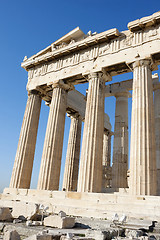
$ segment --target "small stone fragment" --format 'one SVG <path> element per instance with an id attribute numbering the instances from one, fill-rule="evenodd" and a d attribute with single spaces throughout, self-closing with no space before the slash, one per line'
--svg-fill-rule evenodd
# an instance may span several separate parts
<path id="1" fill-rule="evenodd" d="M 64 211 L 60 211 L 58 215 L 62 218 L 62 217 L 66 217 L 66 213 Z"/>
<path id="2" fill-rule="evenodd" d="M 32 226 L 32 220 L 27 220 L 26 222 L 26 226 Z"/>
<path id="3" fill-rule="evenodd" d="M 67 238 L 71 238 L 71 240 L 74 236 L 75 235 L 71 233 L 67 233 Z"/>
<path id="4" fill-rule="evenodd" d="M 33 221 L 31 225 L 34 226 L 40 226 L 42 224 L 38 221 Z"/>
<path id="5" fill-rule="evenodd" d="M 143 235 L 143 231 L 139 230 L 126 230 L 125 233 L 126 237 L 131 238 L 137 238 L 142 236 Z"/>
<path id="6" fill-rule="evenodd" d="M 3 240 L 21 240 L 20 236 L 16 230 L 7 231 L 9 230 L 5 231 L 4 230 L 4 235 Z"/>
<path id="7" fill-rule="evenodd" d="M 23 240 L 52 240 L 52 238 L 53 240 L 52 235 L 44 234 L 38 234 L 36 235 L 37 234 L 33 235 Z"/>
<path id="8" fill-rule="evenodd" d="M 14 219 L 13 222 L 14 224 L 21 223 L 23 221 L 21 220 L 17 218 L 18 219 Z"/>
<path id="9" fill-rule="evenodd" d="M 109 239 L 108 232 L 106 231 L 94 230 L 90 230 L 90 229 L 86 231 L 86 237 L 97 240 L 101 239 L 102 240 Z"/>
<path id="10" fill-rule="evenodd" d="M 5 207 L 0 207 L 0 221 L 12 221 L 13 218 L 9 208 Z"/>

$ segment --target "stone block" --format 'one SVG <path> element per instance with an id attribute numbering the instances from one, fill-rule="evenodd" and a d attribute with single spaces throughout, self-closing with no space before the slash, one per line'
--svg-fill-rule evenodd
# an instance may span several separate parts
<path id="1" fill-rule="evenodd" d="M 53 240 L 52 235 L 46 234 L 37 234 L 33 235 L 23 240 L 52 240 L 52 238 Z"/>
<path id="2" fill-rule="evenodd" d="M 0 221 L 11 221 L 13 218 L 9 209 L 10 208 L 4 207 L 0 207 Z"/>
<path id="3" fill-rule="evenodd" d="M 12 230 L 10 231 L 4 231 L 4 235 L 3 240 L 21 240 L 20 236 L 16 230 Z"/>
<path id="4" fill-rule="evenodd" d="M 6 188 L 3 190 L 3 194 L 7 194 L 16 195 L 18 194 L 18 189 L 16 188 Z"/>
<path id="5" fill-rule="evenodd" d="M 66 217 L 66 213 L 64 211 L 60 211 L 58 215 L 62 218 L 62 217 Z"/>
<path id="6" fill-rule="evenodd" d="M 106 231 L 94 230 L 90 230 L 90 229 L 86 231 L 86 237 L 97 240 L 99 240 L 102 239 L 100 240 L 110 239 L 110 234 Z"/>
<path id="7" fill-rule="evenodd" d="M 126 237 L 131 238 L 129 239 L 136 238 L 143 236 L 143 231 L 139 230 L 126 230 L 125 233 Z"/>
<path id="8" fill-rule="evenodd" d="M 47 197 L 50 198 L 52 197 L 52 191 L 48 190 L 42 190 L 32 189 L 28 189 L 28 195 L 32 197 L 35 196 L 37 196 L 38 193 L 38 197 L 39 196 L 43 198 Z"/>
<path id="9" fill-rule="evenodd" d="M 50 216 L 45 218 L 44 221 L 44 225 L 47 226 L 58 228 L 73 228 L 75 224 L 75 218 L 71 217 L 63 217 L 61 218 L 60 216 L 56 215 L 52 215 Z"/>
<path id="10" fill-rule="evenodd" d="M 34 219 L 36 216 L 38 212 L 39 207 L 38 204 L 33 203 L 19 202 L 14 202 L 13 207 L 12 216 L 15 218 L 19 218 L 19 216 L 23 216 L 27 219 L 29 219 L 34 220 Z"/>
<path id="11" fill-rule="evenodd" d="M 54 229 L 45 229 L 47 230 L 43 230 L 42 233 L 43 234 L 47 234 L 52 236 L 52 239 L 57 240 L 59 240 L 63 233 L 63 232 L 58 231 L 60 230 Z"/>
<path id="12" fill-rule="evenodd" d="M 19 194 L 23 196 L 27 196 L 28 192 L 28 189 L 18 189 L 18 194 Z"/>

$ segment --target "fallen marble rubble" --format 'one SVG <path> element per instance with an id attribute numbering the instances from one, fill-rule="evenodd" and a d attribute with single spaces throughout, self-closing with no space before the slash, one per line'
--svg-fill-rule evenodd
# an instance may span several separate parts
<path id="1" fill-rule="evenodd" d="M 53 239 L 52 235 L 44 234 L 38 234 L 36 235 L 37 234 L 33 235 L 25 239 L 26 240 L 52 240 Z"/>
<path id="2" fill-rule="evenodd" d="M 19 233 L 15 230 L 6 230 L 5 229 L 4 234 L 3 240 L 21 240 Z"/>
<path id="3" fill-rule="evenodd" d="M 45 211 L 45 216 L 43 220 L 43 216 L 44 212 L 42 208 L 41 215 L 39 209 L 39 205 L 35 204 L 26 204 L 23 211 L 17 210 L 17 216 L 14 212 L 15 220 L 12 216 L 12 212 L 13 213 L 17 207 L 11 212 L 9 208 L 1 208 L 1 217 L 5 221 L 0 222 L 0 240 L 53 240 L 51 239 L 60 240 L 70 240 L 68 239 L 77 240 L 100 240 L 123 239 L 128 239 L 151 240 L 160 239 L 160 224 L 149 220 L 139 219 L 127 219 L 127 223 L 126 221 L 120 224 L 117 219 L 116 225 L 113 220 L 96 219 L 92 218 L 73 217 L 67 216 L 65 212 L 60 211 L 58 215 L 54 214 L 50 215 Z M 42 221 L 38 221 L 32 220 L 37 218 L 38 215 Z M 12 223 L 6 221 L 7 217 L 10 222 L 12 218 Z M 23 205 L 18 205 L 21 206 L 21 210 Z"/>
<path id="4" fill-rule="evenodd" d="M 34 226 L 28 227 L 23 223 L 19 223 L 15 224 L 7 223 L 9 224 L 5 227 L 3 232 L 5 237 L 7 236 L 11 236 L 10 232 L 14 237 L 13 233 L 17 232 L 21 238 L 5 238 L 5 240 L 18 240 L 22 239 L 29 240 L 48 240 L 52 239 L 61 240 L 70 240 L 68 239 L 77 240 L 92 240 L 101 240 L 122 239 L 131 239 L 148 240 L 159 239 L 160 235 L 159 234 L 155 236 L 153 233 L 149 233 L 144 236 L 144 235 L 143 231 L 137 230 L 132 230 L 124 231 L 125 236 L 124 234 L 122 237 L 122 232 L 119 232 L 116 228 L 114 231 L 111 229 L 104 229 L 106 230 L 98 229 L 75 229 L 77 228 L 69 229 L 65 229 L 47 228 L 43 226 Z"/>
<path id="5" fill-rule="evenodd" d="M 140 237 L 144 235 L 142 230 L 128 230 L 128 228 L 125 232 L 125 236 L 132 239 L 132 238 L 136 238 Z"/>
<path id="6" fill-rule="evenodd" d="M 58 228 L 73 228 L 75 224 L 75 218 L 71 217 L 67 217 L 66 215 L 66 217 L 62 217 L 58 215 L 51 215 L 45 218 L 44 219 L 44 226 L 48 226 Z M 63 214 L 61 215 L 63 216 Z"/>
<path id="7" fill-rule="evenodd" d="M 29 226 L 27 227 L 32 226 L 38 226 L 43 225 L 43 222 L 41 221 L 37 221 L 27 220 L 26 222 L 26 226 Z"/>
<path id="8" fill-rule="evenodd" d="M 0 221 L 12 221 L 13 218 L 9 208 L 5 207 L 0 207 Z"/>
<path id="9" fill-rule="evenodd" d="M 14 202 L 13 205 L 13 209 L 12 214 L 13 218 L 20 218 L 18 217 L 22 216 L 27 219 L 34 220 L 35 218 L 38 214 L 39 209 L 39 205 L 34 203 L 30 203 L 26 202 L 27 203 L 21 202 Z"/>

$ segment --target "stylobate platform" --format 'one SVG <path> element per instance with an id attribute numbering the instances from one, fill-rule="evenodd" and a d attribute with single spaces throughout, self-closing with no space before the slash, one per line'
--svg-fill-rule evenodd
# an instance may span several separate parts
<path id="1" fill-rule="evenodd" d="M 108 219 L 112 218 L 113 214 L 117 213 L 120 215 L 125 214 L 129 218 L 149 219 L 153 221 L 160 221 L 160 196 L 132 196 L 128 193 L 128 189 L 119 189 L 119 192 L 111 193 L 83 193 L 73 192 L 51 191 L 43 190 L 21 189 L 17 189 L 5 188 L 3 194 L 0 195 L 0 206 L 11 207 L 16 204 L 23 203 L 31 203 L 44 204 L 45 206 L 49 206 L 49 212 L 57 213 L 61 210 L 66 212 L 67 215 L 80 216 L 99 218 Z"/>

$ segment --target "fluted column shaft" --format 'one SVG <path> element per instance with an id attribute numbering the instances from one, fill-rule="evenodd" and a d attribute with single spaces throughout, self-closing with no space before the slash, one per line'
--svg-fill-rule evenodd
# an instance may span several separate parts
<path id="1" fill-rule="evenodd" d="M 128 92 L 124 92 L 122 93 L 118 93 L 115 95 L 116 99 L 115 121 L 114 134 L 113 156 L 112 175 L 112 187 L 115 188 L 126 188 L 127 186 L 127 180 L 128 160 Z"/>
<path id="2" fill-rule="evenodd" d="M 103 169 L 102 178 L 102 190 L 108 187 L 110 187 L 111 183 L 110 184 L 111 180 L 111 172 L 112 172 L 110 164 L 111 164 L 111 132 L 110 132 L 106 129 L 104 130 L 103 145 L 103 154 L 102 165 Z"/>
<path id="3" fill-rule="evenodd" d="M 78 174 L 79 164 L 80 146 L 81 135 L 81 131 L 82 121 L 80 116 L 79 116 L 77 112 L 76 114 L 72 114 L 70 115 L 71 121 L 70 131 L 69 136 L 67 152 L 66 159 L 64 174 L 63 183 L 63 189 L 65 189 L 67 191 L 76 191 L 77 189 Z"/>
<path id="4" fill-rule="evenodd" d="M 156 158 L 157 174 L 157 195 L 160 195 L 160 89 L 156 89 L 154 92 L 154 105 L 155 121 L 155 131 L 156 147 Z M 158 81 L 157 83 L 159 83 Z"/>
<path id="5" fill-rule="evenodd" d="M 10 184 L 10 188 L 24 188 L 28 189 L 30 188 L 30 184 L 32 172 L 33 164 L 35 149 L 37 134 L 39 120 L 41 104 L 41 98 L 37 93 L 36 91 L 32 91 L 32 93 L 29 93 L 25 111 L 22 125 L 16 155 L 13 169 Z"/>
<path id="6" fill-rule="evenodd" d="M 104 132 L 103 141 L 103 158 L 102 165 L 106 166 L 110 166 L 111 156 L 111 133 L 107 130 L 105 128 Z"/>
<path id="7" fill-rule="evenodd" d="M 57 85 L 53 86 L 52 101 L 51 99 L 50 109 L 47 126 L 44 144 L 41 162 L 38 184 L 37 188 L 41 190 L 58 190 L 59 188 L 59 179 L 60 175 L 61 161 L 63 142 L 64 131 L 65 121 L 66 108 L 67 100 L 67 91 L 57 84 Z"/>
<path id="8" fill-rule="evenodd" d="M 150 67 L 150 61 L 148 60 L 133 62 L 133 83 L 132 106 L 132 111 L 131 134 L 131 139 L 130 162 L 130 189 L 131 194 L 136 195 L 156 195 L 156 170 L 155 147 L 155 130 L 154 125 L 153 102 L 153 94 L 152 75 Z"/>
<path id="9" fill-rule="evenodd" d="M 82 145 L 80 165 L 79 173 L 78 186 L 78 192 L 100 192 L 102 184 L 102 162 L 103 144 L 104 122 L 104 89 L 105 83 L 102 77 L 102 73 L 94 73 L 89 75 L 89 86 L 87 100 L 85 118 Z"/>

